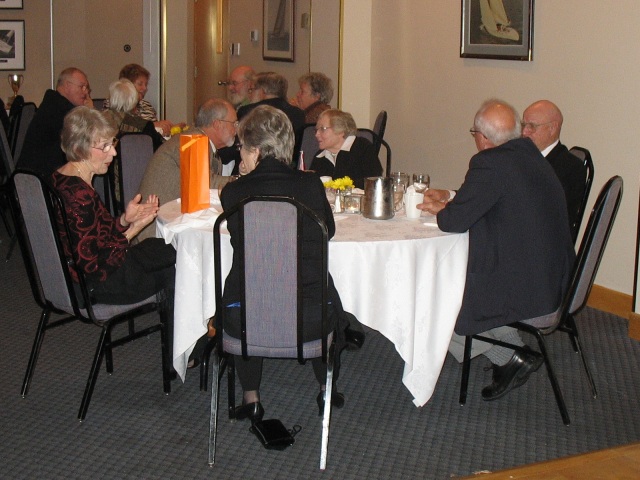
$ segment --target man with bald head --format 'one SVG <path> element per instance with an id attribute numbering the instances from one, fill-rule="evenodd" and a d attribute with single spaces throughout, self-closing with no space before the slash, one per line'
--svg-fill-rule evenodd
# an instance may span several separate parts
<path id="1" fill-rule="evenodd" d="M 508 104 L 500 100 L 488 100 L 477 112 L 471 132 L 479 152 L 471 158 L 464 182 L 457 192 L 445 190 L 427 190 L 420 208 L 436 215 L 439 228 L 446 232 L 469 232 L 469 254 L 464 294 L 449 352 L 461 361 L 464 336 L 482 332 L 497 339 L 520 346 L 524 345 L 516 330 L 505 325 L 550 314 L 558 308 L 567 284 L 575 256 L 570 235 L 566 208 L 563 191 L 557 176 L 530 139 L 521 138 L 521 125 L 516 111 Z M 482 390 L 483 400 L 496 400 L 523 383 L 541 366 L 542 358 L 532 351 L 518 351 L 475 341 L 476 354 L 482 353 L 491 360 L 493 369 L 492 383 Z"/>
<path id="2" fill-rule="evenodd" d="M 252 80 L 255 73 L 253 69 L 249 66 L 244 65 L 236 67 L 232 70 L 227 83 L 227 97 L 236 110 L 245 105 L 250 104 L 249 93 L 254 83 Z"/>
<path id="3" fill-rule="evenodd" d="M 85 74 L 79 68 L 71 67 L 60 72 L 55 90 L 47 90 L 29 127 L 26 134 L 21 154 L 17 164 L 19 168 L 27 169 L 48 175 L 66 163 L 66 158 L 60 147 L 60 134 L 62 130 L 64 118 L 68 112 L 77 106 L 83 105 L 89 95 L 89 83 Z"/>
<path id="4" fill-rule="evenodd" d="M 569 152 L 566 146 L 561 143 L 559 139 L 563 121 L 562 113 L 556 105 L 547 100 L 539 100 L 530 105 L 523 113 L 522 136 L 531 139 L 551 165 L 556 173 L 564 189 L 571 229 L 572 239 L 577 237 L 579 227 L 578 220 L 578 215 L 584 194 L 587 170 L 582 161 Z"/>

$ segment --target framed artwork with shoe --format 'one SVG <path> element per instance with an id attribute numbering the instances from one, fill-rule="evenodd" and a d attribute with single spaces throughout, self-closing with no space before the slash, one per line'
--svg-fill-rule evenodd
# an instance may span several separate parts
<path id="1" fill-rule="evenodd" d="M 461 39 L 460 56 L 468 58 L 478 58 L 532 61 L 533 56 L 533 22 L 534 0 L 462 0 L 461 19 Z"/>

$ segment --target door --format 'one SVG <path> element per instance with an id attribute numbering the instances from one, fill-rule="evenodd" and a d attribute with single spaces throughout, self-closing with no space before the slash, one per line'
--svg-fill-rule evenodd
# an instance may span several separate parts
<path id="1" fill-rule="evenodd" d="M 228 74 L 228 52 L 226 39 L 228 35 L 228 0 L 196 0 L 194 5 L 194 61 L 195 65 L 194 86 L 194 112 L 197 112 L 197 108 L 206 100 L 213 97 L 226 98 L 226 87 L 218 85 L 218 81 L 225 81 Z"/>

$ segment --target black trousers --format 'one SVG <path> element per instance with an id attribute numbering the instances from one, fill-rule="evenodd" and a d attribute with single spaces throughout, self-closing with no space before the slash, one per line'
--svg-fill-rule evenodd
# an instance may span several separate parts
<path id="1" fill-rule="evenodd" d="M 175 283 L 175 265 L 176 253 L 173 246 L 165 244 L 164 239 L 150 238 L 128 248 L 124 263 L 107 277 L 104 282 L 87 281 L 92 301 L 96 303 L 113 304 L 129 304 L 141 301 L 161 291 L 165 291 L 170 297 L 172 303 Z"/>

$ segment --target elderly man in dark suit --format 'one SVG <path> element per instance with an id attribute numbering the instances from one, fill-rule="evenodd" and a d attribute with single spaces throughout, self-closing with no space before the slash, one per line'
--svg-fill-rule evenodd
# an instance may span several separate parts
<path id="1" fill-rule="evenodd" d="M 83 105 L 88 96 L 89 88 L 89 83 L 85 74 L 79 68 L 71 67 L 60 72 L 55 90 L 47 90 L 39 107 L 27 131 L 22 150 L 17 166 L 43 174 L 48 175 L 66 163 L 66 158 L 60 147 L 60 135 L 62 130 L 64 118 L 74 107 Z"/>
<path id="2" fill-rule="evenodd" d="M 554 169 L 564 189 L 572 237 L 576 239 L 579 227 L 577 220 L 578 214 L 584 194 L 587 171 L 582 161 L 568 151 L 566 146 L 561 143 L 559 139 L 563 121 L 562 113 L 556 105 L 547 100 L 541 100 L 533 103 L 523 112 L 522 136 L 531 139 Z"/>
<path id="3" fill-rule="evenodd" d="M 499 100 L 489 100 L 477 112 L 471 132 L 479 152 L 471 159 L 464 183 L 458 191 L 428 190 L 421 208 L 437 215 L 438 226 L 442 231 L 455 232 L 469 231 L 469 257 L 464 295 L 455 330 L 460 336 L 487 331 L 496 338 L 520 346 L 524 345 L 516 331 L 506 326 L 511 323 L 550 314 L 558 308 L 567 284 L 575 255 L 571 239 L 563 190 L 556 175 L 534 144 L 528 138 L 520 138 L 520 122 L 514 108 Z M 492 346 L 483 352 L 493 363 L 493 382 L 482 390 L 483 400 L 494 400 L 523 384 L 542 363 L 541 357 L 533 352 L 520 353 L 503 347 Z M 452 341 L 452 354 L 454 344 L 463 342 L 464 338 L 457 336 Z"/>

